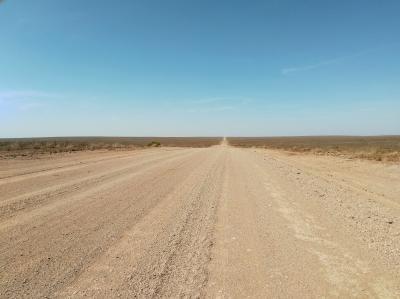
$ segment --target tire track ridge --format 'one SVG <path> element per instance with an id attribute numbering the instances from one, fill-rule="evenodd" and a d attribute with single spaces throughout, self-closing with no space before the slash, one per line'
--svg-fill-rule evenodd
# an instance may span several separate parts
<path id="1" fill-rule="evenodd" d="M 41 244 L 45 246 L 33 256 L 39 259 L 30 260 L 30 264 L 20 265 L 28 271 L 33 272 L 35 266 L 41 275 L 48 275 L 57 269 L 59 275 L 48 281 L 46 288 L 36 288 L 40 295 L 52 297 L 55 291 L 70 283 L 91 264 L 95 263 L 98 257 L 122 238 L 124 231 L 131 229 L 141 219 L 157 206 L 159 202 L 165 200 L 164 194 L 168 194 L 179 188 L 179 184 L 173 184 L 175 180 L 184 179 L 186 172 L 192 173 L 196 168 L 192 167 L 193 160 L 201 162 L 205 155 L 205 151 L 197 151 L 179 158 L 183 159 L 176 164 L 176 159 L 167 161 L 161 165 L 171 165 L 161 172 L 156 171 L 160 166 L 160 164 L 153 167 L 153 171 L 150 176 L 136 182 L 134 187 L 127 187 L 133 190 L 138 186 L 142 188 L 140 193 L 133 199 L 129 199 L 131 193 L 126 190 L 123 195 L 127 201 L 118 201 L 122 203 L 113 207 L 106 204 L 110 201 L 106 199 L 101 200 L 91 199 L 96 205 L 91 208 L 99 212 L 93 216 L 99 223 L 93 226 L 91 217 L 86 219 L 86 209 L 76 209 L 76 215 L 72 219 L 67 215 L 63 214 L 68 222 L 63 221 L 56 215 L 52 215 L 53 221 L 58 221 L 48 231 L 40 230 L 36 232 L 40 235 L 33 235 L 29 237 L 41 241 L 48 234 L 52 235 L 81 219 L 85 222 L 86 231 L 79 230 L 73 242 L 67 242 L 64 238 L 58 239 L 69 246 L 62 246 L 60 251 L 45 249 L 56 245 L 59 241 L 53 240 L 54 244 Z M 19 244 L 14 241 L 9 249 L 3 247 L 1 253 L 12 252 L 11 248 L 22 247 L 26 241 L 22 237 Z M 53 261 L 69 260 L 68 255 L 72 258 L 69 265 L 60 272 L 59 267 Z M 79 259 L 79 255 L 73 254 L 75 250 L 80 250 L 81 246 L 88 246 L 85 253 L 85 259 Z M 99 239 L 103 231 L 109 231 L 113 233 L 105 238 Z M 46 260 L 47 251 L 56 254 L 50 260 Z M 162 188 L 154 188 L 154 185 L 159 185 L 163 182 L 168 183 Z M 8 265 L 12 266 L 13 260 L 9 259 Z M 37 279 L 36 275 L 29 278 L 33 280 Z M 80 239 L 84 243 L 77 243 Z M 96 240 L 101 242 L 98 246 Z M 85 202 L 85 206 L 91 203 Z M 42 225 L 48 225 L 46 221 Z M 0 267 L 5 268 L 6 264 Z"/>
<path id="2" fill-rule="evenodd" d="M 42 202 L 40 201 L 42 194 L 38 195 L 39 202 L 31 202 L 29 207 L 26 209 L 22 208 L 14 210 L 14 214 L 8 213 L 4 213 L 4 208 L 0 206 L 0 210 L 4 214 L 0 216 L 0 231 L 5 228 L 21 220 L 17 218 L 26 216 L 26 214 L 33 213 L 37 210 L 51 210 L 60 205 L 65 205 L 65 202 L 60 203 L 60 196 L 70 195 L 70 190 L 68 189 L 60 193 L 52 194 L 44 198 Z M 88 189 L 74 195 L 67 200 L 70 205 L 72 199 L 74 202 L 77 200 L 83 199 L 88 196 L 101 190 L 106 190 L 116 183 L 120 183 L 158 167 L 160 164 L 156 165 L 153 164 L 144 169 L 140 169 L 136 172 L 132 173 L 125 173 L 112 178 L 108 182 L 100 181 L 100 185 L 92 185 L 86 186 Z M 174 156 L 166 158 L 164 157 L 151 162 L 157 162 L 161 161 L 161 164 L 164 164 L 182 158 L 182 156 L 186 157 L 194 154 L 197 152 L 192 152 L 182 155 Z M 80 188 L 73 190 L 76 191 L 80 191 Z M 35 204 L 40 204 L 36 206 Z"/>

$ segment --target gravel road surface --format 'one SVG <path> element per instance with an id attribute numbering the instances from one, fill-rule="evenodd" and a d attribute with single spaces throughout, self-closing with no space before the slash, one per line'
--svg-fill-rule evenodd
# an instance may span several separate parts
<path id="1" fill-rule="evenodd" d="M 217 298 L 400 298 L 400 165 L 320 156 L 286 154 L 278 151 L 236 148 L 224 144 L 208 148 L 168 148 L 114 152 L 87 152 L 28 159 L 0 160 L 0 298 L 133 298 L 169 298 L 184 297 Z"/>

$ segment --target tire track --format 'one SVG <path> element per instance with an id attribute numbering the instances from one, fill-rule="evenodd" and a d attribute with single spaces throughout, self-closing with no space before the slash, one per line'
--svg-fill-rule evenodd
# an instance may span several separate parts
<path id="1" fill-rule="evenodd" d="M 19 225 L 19 230 L 15 226 L 1 232 L 0 252 L 2 273 L 0 279 L 3 283 L 1 289 L 2 296 L 13 297 L 28 297 L 49 296 L 57 290 L 72 282 L 104 252 L 121 238 L 124 232 L 128 230 L 143 217 L 153 209 L 171 192 L 180 186 L 180 181 L 196 169 L 195 165 L 200 165 L 208 155 L 207 150 L 193 152 L 189 155 L 167 161 L 144 172 L 138 176 L 133 174 L 124 180 L 90 195 L 85 196 L 71 206 L 67 205 L 58 207 L 53 215 L 47 213 L 39 218 L 30 218 L 26 225 Z M 48 242 L 50 237 L 53 242 Z M 16 232 L 19 237 L 15 238 Z"/>
<path id="2" fill-rule="evenodd" d="M 5 220 L 16 215 L 21 212 L 38 208 L 53 201 L 59 199 L 64 195 L 69 195 L 85 191 L 86 195 L 89 189 L 99 188 L 99 186 L 108 182 L 112 182 L 117 179 L 135 171 L 141 171 L 145 168 L 159 162 L 163 162 L 169 159 L 180 158 L 190 154 L 190 152 L 185 154 L 177 153 L 174 152 L 162 157 L 156 157 L 153 159 L 141 161 L 136 161 L 115 169 L 107 170 L 97 174 L 78 178 L 68 182 L 45 188 L 25 194 L 18 195 L 18 196 L 6 199 L 0 202 L 0 223 Z"/>
<path id="3" fill-rule="evenodd" d="M 225 172 L 225 155 L 214 151 L 202 161 L 201 165 L 186 178 L 179 187 L 172 192 L 129 231 L 125 235 L 118 243 L 113 246 L 95 263 L 72 284 L 64 290 L 58 293 L 57 298 L 72 297 L 78 298 L 85 297 L 108 298 L 113 296 L 146 298 L 155 297 L 159 298 L 174 297 L 195 297 L 202 296 L 208 277 L 208 264 L 213 243 L 213 234 L 219 196 L 221 191 L 220 181 Z"/>

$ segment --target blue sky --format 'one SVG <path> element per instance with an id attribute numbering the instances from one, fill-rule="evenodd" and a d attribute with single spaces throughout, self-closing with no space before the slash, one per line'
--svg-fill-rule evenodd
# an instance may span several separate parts
<path id="1" fill-rule="evenodd" d="M 121 136 L 204 136 L 221 135 L 248 136 L 353 134 L 400 134 L 400 1 L 322 1 L 275 0 L 269 1 L 120 0 L 116 1 L 72 0 L 6 0 L 0 3 L 0 137 L 100 135 Z"/>

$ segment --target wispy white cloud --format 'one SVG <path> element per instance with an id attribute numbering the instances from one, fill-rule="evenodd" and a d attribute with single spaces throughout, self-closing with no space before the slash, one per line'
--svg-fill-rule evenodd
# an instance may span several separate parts
<path id="1" fill-rule="evenodd" d="M 345 58 L 337 58 L 339 59 L 335 59 L 323 61 L 315 64 L 312 64 L 303 66 L 295 67 L 283 68 L 281 71 L 282 74 L 285 75 L 295 72 L 306 71 L 322 67 L 337 63 L 344 59 Z"/>
<path id="2" fill-rule="evenodd" d="M 16 100 L 34 98 L 51 98 L 58 97 L 60 96 L 56 94 L 43 92 L 39 91 L 24 90 L 22 91 L 0 91 L 0 99 L 5 100 Z"/>
<path id="3" fill-rule="evenodd" d="M 16 109 L 25 111 L 37 108 L 44 106 L 46 101 L 50 99 L 60 98 L 60 95 L 40 91 L 24 90 L 14 90 L 12 91 L 0 91 L 0 104 L 5 104 Z"/>
<path id="4" fill-rule="evenodd" d="M 373 48 L 375 49 L 370 49 L 366 50 L 353 54 L 339 57 L 322 61 L 318 62 L 318 63 L 300 66 L 294 67 L 290 67 L 281 69 L 281 73 L 284 75 L 289 75 L 287 74 L 298 72 L 307 71 L 320 68 L 331 65 L 339 63 L 349 59 L 361 56 L 370 52 L 372 52 L 377 50 L 380 48 Z"/>

